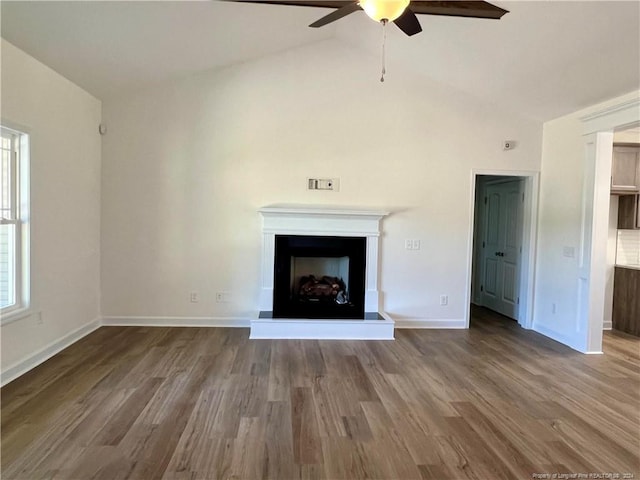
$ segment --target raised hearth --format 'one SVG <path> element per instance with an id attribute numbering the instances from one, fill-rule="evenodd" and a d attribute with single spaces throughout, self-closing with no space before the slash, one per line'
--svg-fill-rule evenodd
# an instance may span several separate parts
<path id="1" fill-rule="evenodd" d="M 393 340 L 394 322 L 382 312 L 365 313 L 364 319 L 295 319 L 273 318 L 270 312 L 261 312 L 259 318 L 252 321 L 250 339 L 341 339 L 366 340 Z"/>

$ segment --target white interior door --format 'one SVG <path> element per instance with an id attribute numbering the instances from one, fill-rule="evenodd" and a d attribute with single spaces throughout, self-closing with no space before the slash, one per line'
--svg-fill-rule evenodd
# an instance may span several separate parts
<path id="1" fill-rule="evenodd" d="M 486 185 L 484 202 L 485 204 L 483 221 L 484 235 L 482 246 L 482 274 L 481 289 L 482 303 L 487 307 L 511 318 L 519 320 L 519 284 L 522 248 L 522 220 L 524 196 L 523 191 L 523 182 L 519 180 L 505 182 Z"/>

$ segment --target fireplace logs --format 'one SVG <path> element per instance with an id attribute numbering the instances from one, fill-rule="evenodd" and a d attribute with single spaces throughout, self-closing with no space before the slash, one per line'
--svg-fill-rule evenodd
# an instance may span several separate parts
<path id="1" fill-rule="evenodd" d="M 315 301 L 329 300 L 337 303 L 342 304 L 347 302 L 346 289 L 345 283 L 341 278 L 329 276 L 324 276 L 319 279 L 311 275 L 301 277 L 299 284 L 298 295 L 302 300 Z"/>

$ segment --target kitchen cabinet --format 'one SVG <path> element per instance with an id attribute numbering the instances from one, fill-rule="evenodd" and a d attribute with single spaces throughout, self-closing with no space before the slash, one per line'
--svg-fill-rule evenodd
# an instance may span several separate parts
<path id="1" fill-rule="evenodd" d="M 640 195 L 622 195 L 619 197 L 618 210 L 618 221 L 617 225 L 618 229 L 640 229 Z"/>
<path id="2" fill-rule="evenodd" d="M 614 276 L 614 288 L 612 326 L 613 329 L 625 332 L 636 336 L 640 336 L 640 268 L 626 267 L 616 266 Z"/>
<path id="3" fill-rule="evenodd" d="M 612 170 L 611 181 L 611 192 L 614 194 L 631 194 L 640 192 L 640 146 L 615 144 L 613 148 Z"/>

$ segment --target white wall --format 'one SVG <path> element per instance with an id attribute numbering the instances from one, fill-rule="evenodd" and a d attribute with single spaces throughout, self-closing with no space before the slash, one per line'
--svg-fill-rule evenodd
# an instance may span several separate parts
<path id="1" fill-rule="evenodd" d="M 31 367 L 44 357 L 99 324 L 100 192 L 101 139 L 96 130 L 101 118 L 101 102 L 9 43 L 2 40 L 1 68 L 2 72 L 1 113 L 3 121 L 25 127 L 30 135 L 31 189 L 31 284 L 32 314 L 1 327 L 2 363 L 2 382 Z"/>
<path id="2" fill-rule="evenodd" d="M 323 204 L 377 207 L 393 211 L 383 222 L 384 235 L 381 241 L 381 274 L 382 308 L 397 320 L 440 319 L 462 321 L 465 317 L 472 185 L 471 169 L 538 170 L 540 165 L 541 125 L 493 106 L 480 104 L 458 91 L 389 66 L 386 83 L 379 83 L 379 60 L 330 41 L 215 72 L 211 72 L 104 103 L 103 116 L 109 130 L 103 141 L 102 214 L 102 310 L 104 317 L 202 317 L 247 319 L 257 313 L 260 281 L 261 225 L 257 208 L 274 203 Z M 306 177 L 340 177 L 340 192 L 307 192 Z M 421 239 L 420 251 L 404 251 L 404 238 Z M 518 140 L 518 149 L 506 152 L 500 146 L 504 139 Z M 214 303 L 217 291 L 230 292 L 230 303 Z M 189 303 L 189 291 L 200 292 L 200 303 Z M 439 307 L 439 294 L 449 294 L 449 306 Z"/>
<path id="3" fill-rule="evenodd" d="M 542 162 L 536 283 L 536 290 L 534 310 L 534 329 L 580 350 L 585 349 L 587 332 L 579 320 L 578 301 L 580 279 L 579 254 L 581 245 L 583 181 L 585 173 L 585 146 L 581 117 L 613 105 L 639 98 L 639 92 L 634 92 L 545 123 L 543 129 Z M 564 247 L 574 248 L 575 257 L 564 256 Z"/>

